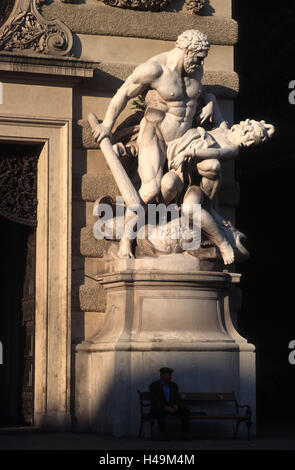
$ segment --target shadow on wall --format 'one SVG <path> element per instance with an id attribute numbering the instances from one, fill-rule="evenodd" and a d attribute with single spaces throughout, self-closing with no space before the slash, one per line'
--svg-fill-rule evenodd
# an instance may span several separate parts
<path id="1" fill-rule="evenodd" d="M 86 226 L 86 202 L 82 200 L 82 177 L 87 171 L 87 150 L 81 148 L 82 136 L 80 128 L 77 124 L 77 120 L 82 118 L 82 92 L 78 86 L 73 91 L 73 141 L 72 164 L 72 297 L 71 301 L 72 311 L 71 342 L 71 411 L 72 415 L 73 413 L 75 373 L 75 356 L 74 352 L 76 344 L 83 340 L 85 335 L 84 327 L 85 323 L 84 318 L 84 312 L 80 310 L 79 292 L 80 286 L 84 284 L 85 274 L 85 259 L 81 256 L 80 247 L 80 236 L 82 228 Z"/>
<path id="2" fill-rule="evenodd" d="M 236 105 L 236 121 L 252 116 L 274 124 L 277 129 L 272 141 L 260 147 L 248 149 L 247 157 L 237 160 L 237 173 L 242 195 L 237 213 L 237 224 L 247 235 L 251 255 L 242 268 L 242 281 L 243 303 L 239 316 L 239 328 L 246 337 L 253 341 L 257 348 L 257 402 L 260 421 L 283 420 L 293 426 L 295 417 L 294 395 L 295 381 L 295 366 L 288 363 L 288 344 L 294 337 L 294 251 L 293 247 L 294 219 L 294 143 L 293 139 L 295 107 L 289 103 L 289 82 L 294 79 L 294 61 L 290 60 L 294 53 L 295 8 L 293 2 L 284 2 L 277 8 L 271 8 L 268 0 L 256 2 L 254 15 L 247 2 L 236 1 L 232 3 L 234 7 L 234 18 L 239 22 L 239 42 L 236 48 L 236 68 L 240 78 L 240 90 Z"/>
<path id="3" fill-rule="evenodd" d="M 90 431 L 101 435 L 132 436 L 138 436 L 140 424 L 140 411 L 138 391 L 149 391 L 149 385 L 154 381 L 159 380 L 159 367 L 167 366 L 174 369 L 172 380 L 178 384 L 180 393 L 191 392 L 199 392 L 230 393 L 237 389 L 236 374 L 226 373 L 239 365 L 239 352 L 228 352 L 220 361 L 217 354 L 213 352 L 179 352 L 168 351 L 164 353 L 159 351 L 143 352 L 117 351 L 109 352 L 92 353 L 92 357 L 88 357 L 91 377 L 88 378 L 85 368 L 81 372 L 79 380 L 84 381 L 83 388 L 90 396 L 84 397 L 84 408 L 80 409 L 81 413 L 73 419 L 73 427 L 76 432 Z M 191 424 L 191 434 L 199 438 L 218 437 L 233 437 L 235 428 L 235 421 L 216 420 L 212 421 L 206 420 L 202 421 L 194 420 Z M 194 411 L 202 411 L 210 414 L 215 412 L 227 414 L 235 412 L 234 403 L 224 403 L 216 404 L 205 403 L 194 407 Z M 172 433 L 180 431 L 180 421 L 176 420 L 171 426 Z M 146 422 L 142 433 L 146 437 L 150 437 L 150 426 Z M 246 436 L 247 428 L 242 424 L 239 430 L 239 436 Z M 154 426 L 155 436 L 159 426 Z M 146 360 L 142 360 L 143 354 L 147 354 Z M 168 358 L 173 355 L 175 360 Z"/>
<path id="4" fill-rule="evenodd" d="M 82 53 L 82 46 L 81 41 L 78 36 L 74 33 L 72 32 L 73 41 L 72 52 L 76 58 L 80 58 Z"/>
<path id="5" fill-rule="evenodd" d="M 126 77 L 119 78 L 122 73 L 126 74 L 126 70 L 124 65 L 124 73 L 120 64 L 112 64 L 112 73 L 97 66 L 94 71 L 94 77 L 98 85 L 101 86 L 103 85 L 104 89 L 112 92 L 122 86 Z M 217 98 L 227 98 L 232 99 L 237 96 L 237 92 L 232 88 L 223 85 L 213 84 L 203 84 L 203 93 L 211 93 L 215 94 Z M 130 67 L 128 70 L 128 75 L 131 74 L 134 67 Z M 108 67 L 108 64 L 105 64 L 104 67 Z M 113 76 L 115 72 L 118 76 Z M 118 68 L 115 71 L 115 65 Z"/>

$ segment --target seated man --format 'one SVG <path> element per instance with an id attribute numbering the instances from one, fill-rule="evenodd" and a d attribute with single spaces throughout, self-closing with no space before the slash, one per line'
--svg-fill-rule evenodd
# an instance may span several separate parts
<path id="1" fill-rule="evenodd" d="M 181 406 L 181 401 L 177 384 L 171 381 L 173 369 L 166 367 L 162 367 L 160 370 L 160 380 L 154 382 L 150 385 L 151 401 L 151 412 L 154 417 L 157 418 L 162 439 L 166 437 L 166 416 L 177 416 L 181 419 L 183 436 L 184 438 L 188 438 L 189 424 L 189 410 Z"/>

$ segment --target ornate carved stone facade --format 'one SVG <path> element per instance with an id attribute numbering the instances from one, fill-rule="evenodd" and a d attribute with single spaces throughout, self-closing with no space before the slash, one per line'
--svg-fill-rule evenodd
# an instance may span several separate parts
<path id="1" fill-rule="evenodd" d="M 32 149 L 28 148 L 28 153 L 23 156 L 23 150 L 15 145 L 12 150 L 11 146 L 6 147 L 2 145 L 0 159 L 0 215 L 12 221 L 31 226 L 35 226 L 37 221 L 37 183 L 36 179 L 37 171 L 37 161 L 36 152 Z"/>
<path id="2" fill-rule="evenodd" d="M 15 52 L 30 52 L 51 55 L 67 56 L 70 55 L 73 43 L 71 31 L 59 20 L 47 20 L 40 14 L 38 9 L 40 5 L 45 0 L 16 0 L 14 7 L 9 17 L 5 22 L 0 29 L 0 51 Z"/>

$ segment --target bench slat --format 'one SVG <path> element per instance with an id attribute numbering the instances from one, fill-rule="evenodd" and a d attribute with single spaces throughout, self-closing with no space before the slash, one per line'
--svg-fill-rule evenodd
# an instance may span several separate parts
<path id="1" fill-rule="evenodd" d="M 181 393 L 180 394 L 182 399 L 186 401 L 236 401 L 235 393 L 201 393 L 183 392 Z"/>
<path id="2" fill-rule="evenodd" d="M 236 401 L 235 393 L 211 393 L 189 392 L 181 392 L 180 395 L 183 400 L 188 401 Z M 150 400 L 150 392 L 140 392 L 141 399 L 146 401 Z"/>
<path id="3" fill-rule="evenodd" d="M 223 414 L 217 415 L 206 415 L 208 414 L 203 415 L 199 414 L 194 414 L 193 412 L 191 413 L 190 414 L 190 418 L 199 419 L 226 419 L 243 420 L 247 420 L 248 418 L 247 416 L 233 415 L 221 415 Z"/>

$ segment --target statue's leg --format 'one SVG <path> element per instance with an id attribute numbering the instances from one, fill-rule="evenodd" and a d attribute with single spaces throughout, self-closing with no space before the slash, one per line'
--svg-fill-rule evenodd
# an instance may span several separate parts
<path id="1" fill-rule="evenodd" d="M 156 127 L 156 123 L 148 120 L 144 117 L 141 122 L 138 140 L 139 153 L 138 156 L 138 172 L 141 179 L 141 186 L 139 192 L 140 197 L 144 205 L 153 202 L 160 193 L 161 181 L 163 174 L 163 168 L 165 160 L 165 156 L 159 144 L 159 139 Z M 131 250 L 133 230 L 137 223 L 138 219 L 137 214 L 128 208 L 127 207 L 125 218 L 125 227 L 124 234 L 121 240 L 118 256 L 124 258 L 133 257 L 132 250 Z"/>
<path id="2" fill-rule="evenodd" d="M 165 161 L 165 156 L 163 152 L 162 147 L 159 141 L 159 134 L 157 131 L 157 123 L 156 123 L 145 118 L 143 118 L 140 127 L 140 132 L 138 138 L 139 153 L 138 156 L 138 172 L 141 179 L 141 186 L 139 192 L 141 199 L 147 204 L 153 202 L 160 193 L 161 183 L 163 173 L 163 169 Z"/>
<path id="3" fill-rule="evenodd" d="M 240 256 L 244 258 L 248 258 L 249 254 L 247 249 L 244 244 L 247 238 L 245 234 L 241 232 L 229 221 L 224 220 L 212 207 L 210 210 L 211 215 L 224 233 L 226 237 L 231 244 L 238 251 Z"/>
<path id="4" fill-rule="evenodd" d="M 209 240 L 213 242 L 219 249 L 221 253 L 223 260 L 225 264 L 231 264 L 234 260 L 234 253 L 233 249 L 231 245 L 226 238 L 222 230 L 221 230 L 211 214 L 202 207 L 201 210 L 201 228 L 207 236 Z M 203 192 L 201 188 L 196 186 L 191 186 L 185 196 L 183 203 L 187 205 L 190 214 L 193 214 L 193 204 L 202 204 L 204 199 Z M 189 208 L 190 204 L 192 206 L 190 210 Z"/>
<path id="5" fill-rule="evenodd" d="M 179 196 L 183 188 L 183 183 L 181 179 L 177 173 L 173 170 L 171 170 L 164 175 L 161 182 L 161 195 L 163 202 L 167 205 L 174 200 Z"/>
<path id="6" fill-rule="evenodd" d="M 219 161 L 216 159 L 208 159 L 201 162 L 197 164 L 197 168 L 200 175 L 202 176 L 201 187 L 205 194 L 212 200 L 213 200 L 215 196 L 220 185 L 221 179 L 221 174 L 220 170 L 221 166 Z"/>
<path id="7" fill-rule="evenodd" d="M 138 219 L 138 214 L 127 207 L 126 210 L 124 220 L 124 231 L 123 236 L 120 241 L 118 253 L 118 258 L 133 258 L 132 247 L 132 241 L 134 238 L 134 229 L 137 223 Z"/>

